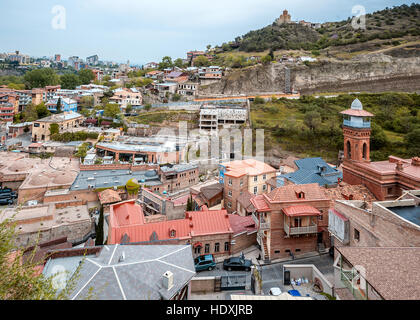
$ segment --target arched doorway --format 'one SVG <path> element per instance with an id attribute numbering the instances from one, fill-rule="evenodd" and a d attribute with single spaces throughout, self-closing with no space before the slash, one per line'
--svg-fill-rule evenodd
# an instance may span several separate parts
<path id="1" fill-rule="evenodd" d="M 351 159 L 351 145 L 350 141 L 347 141 L 347 158 L 350 159 Z"/>

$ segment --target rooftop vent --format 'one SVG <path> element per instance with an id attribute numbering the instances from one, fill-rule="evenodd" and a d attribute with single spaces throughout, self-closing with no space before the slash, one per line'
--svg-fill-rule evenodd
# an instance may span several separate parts
<path id="1" fill-rule="evenodd" d="M 168 290 L 172 289 L 173 285 L 173 273 L 170 271 L 166 271 L 163 275 L 163 287 Z"/>
<path id="2" fill-rule="evenodd" d="M 124 250 L 119 258 L 118 262 L 124 262 L 125 260 L 125 253 Z"/>

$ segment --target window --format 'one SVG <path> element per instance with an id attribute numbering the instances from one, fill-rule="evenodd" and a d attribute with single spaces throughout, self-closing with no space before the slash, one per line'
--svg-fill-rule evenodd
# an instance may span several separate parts
<path id="1" fill-rule="evenodd" d="M 214 252 L 219 252 L 220 248 L 220 244 L 219 243 L 215 243 L 215 247 Z"/>
<path id="2" fill-rule="evenodd" d="M 387 193 L 390 194 L 394 193 L 393 192 L 393 188 L 392 187 L 388 187 L 387 189 Z"/>
<path id="3" fill-rule="evenodd" d="M 243 179 L 241 179 L 240 182 L 240 186 L 243 186 Z"/>
<path id="4" fill-rule="evenodd" d="M 201 252 L 201 247 L 199 246 L 197 247 L 196 247 L 194 251 L 196 255 L 197 254 L 200 254 Z"/>
<path id="5" fill-rule="evenodd" d="M 228 192 L 228 196 L 231 197 L 232 197 L 232 191 L 230 189 Z"/>
<path id="6" fill-rule="evenodd" d="M 348 159 L 351 159 L 351 146 L 350 141 L 347 141 L 346 146 L 347 144 L 347 155 Z"/>
<path id="7" fill-rule="evenodd" d="M 228 208 L 231 208 L 232 204 L 231 206 L 231 202 L 228 202 Z"/>
<path id="8" fill-rule="evenodd" d="M 275 250 L 274 252 L 275 254 L 279 254 L 280 252 L 280 250 Z"/>
<path id="9" fill-rule="evenodd" d="M 229 251 L 229 242 L 225 242 L 224 247 L 224 251 Z"/>
<path id="10" fill-rule="evenodd" d="M 262 187 L 263 191 L 266 191 L 267 187 L 266 185 L 262 185 L 264 186 Z"/>
<path id="11" fill-rule="evenodd" d="M 176 236 L 176 231 L 172 229 L 170 232 L 170 237 L 173 238 Z"/>
<path id="12" fill-rule="evenodd" d="M 266 174 L 263 175 L 263 180 L 266 180 Z"/>
<path id="13" fill-rule="evenodd" d="M 258 190 L 258 188 L 256 185 L 254 188 L 254 194 L 257 194 Z"/>
<path id="14" fill-rule="evenodd" d="M 360 239 L 360 232 L 356 229 L 354 229 L 354 239 L 357 241 L 361 240 Z"/>
<path id="15" fill-rule="evenodd" d="M 254 176 L 254 182 L 257 182 L 258 178 L 258 176 Z"/>
<path id="16" fill-rule="evenodd" d="M 300 249 L 295 249 L 295 252 L 300 252 L 302 250 Z"/>
<path id="17" fill-rule="evenodd" d="M 232 179 L 229 178 L 228 183 L 229 186 L 233 185 L 232 184 Z"/>
<path id="18" fill-rule="evenodd" d="M 209 253 L 210 251 L 210 245 L 209 244 L 205 244 L 205 253 Z"/>

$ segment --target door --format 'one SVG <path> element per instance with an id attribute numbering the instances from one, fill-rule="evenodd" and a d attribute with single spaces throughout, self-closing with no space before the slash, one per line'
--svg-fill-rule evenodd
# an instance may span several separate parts
<path id="1" fill-rule="evenodd" d="M 317 235 L 317 243 L 323 243 L 323 233 L 321 232 L 320 231 Z"/>

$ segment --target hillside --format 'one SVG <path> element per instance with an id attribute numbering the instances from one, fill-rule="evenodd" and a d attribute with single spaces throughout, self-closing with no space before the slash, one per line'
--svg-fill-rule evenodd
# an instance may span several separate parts
<path id="1" fill-rule="evenodd" d="M 217 51 L 230 51 L 261 52 L 267 50 L 296 50 L 300 49 L 309 50 L 322 50 L 320 49 L 339 47 L 357 44 L 365 44 L 377 40 L 387 40 L 391 42 L 395 40 L 394 44 L 398 44 L 401 39 L 419 39 L 420 35 L 420 4 L 413 4 L 410 6 L 405 5 L 389 8 L 366 15 L 366 29 L 354 29 L 352 26 L 352 18 L 343 21 L 322 23 L 321 28 L 315 29 L 294 23 L 290 24 L 283 24 L 279 25 L 275 22 L 271 25 L 258 30 L 251 31 L 241 37 L 238 37 L 233 41 L 218 47 L 216 47 Z"/>
<path id="2" fill-rule="evenodd" d="M 372 121 L 371 152 L 372 160 L 385 160 L 390 154 L 403 157 L 417 156 L 420 152 L 419 142 L 420 138 L 420 95 L 416 94 L 394 93 L 389 92 L 378 94 L 363 94 L 351 95 L 345 94 L 330 98 L 306 96 L 296 100 L 276 99 L 265 103 L 258 98 L 251 106 L 251 121 L 254 129 L 264 129 L 265 139 L 265 148 L 268 156 L 284 157 L 290 154 L 301 157 L 322 157 L 328 161 L 336 162 L 339 151 L 343 149 L 343 138 L 341 126 L 342 118 L 339 112 L 349 108 L 353 100 L 357 97 L 362 103 L 364 108 L 375 115 Z"/>

